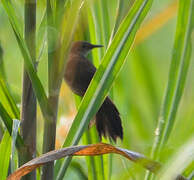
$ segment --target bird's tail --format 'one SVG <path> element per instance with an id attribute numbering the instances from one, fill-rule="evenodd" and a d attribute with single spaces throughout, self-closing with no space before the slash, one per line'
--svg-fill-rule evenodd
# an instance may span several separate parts
<path id="1" fill-rule="evenodd" d="M 120 137 L 118 138 L 123 139 L 123 131 L 120 116 L 118 111 L 116 107 L 110 99 L 111 98 L 107 97 L 100 108 L 96 115 L 96 126 L 98 133 L 101 139 L 102 135 L 106 137 L 108 136 L 109 137 L 116 142 L 117 137 Z"/>

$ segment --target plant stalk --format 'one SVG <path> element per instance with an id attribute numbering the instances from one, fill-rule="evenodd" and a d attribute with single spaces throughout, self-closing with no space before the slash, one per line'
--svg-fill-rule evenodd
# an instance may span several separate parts
<path id="1" fill-rule="evenodd" d="M 36 156 L 36 99 L 29 76 L 25 68 L 24 67 L 23 78 L 23 87 L 22 100 L 21 121 L 21 134 L 23 138 L 24 142 L 27 146 L 27 150 L 24 151 L 23 154 L 20 153 L 19 161 L 20 165 L 25 164 L 23 163 L 27 162 L 32 159 Z M 24 32 L 26 42 L 34 65 L 35 67 L 36 59 L 36 7 L 36 0 L 25 0 L 25 34 Z M 36 171 L 34 171 L 22 178 L 27 180 L 31 179 L 36 179 Z"/>
<path id="2" fill-rule="evenodd" d="M 56 78 L 57 78 L 55 73 L 56 69 L 55 55 L 56 51 L 55 46 L 56 48 L 56 38 L 57 37 L 53 36 L 53 32 L 52 30 L 56 28 L 54 21 L 54 16 L 51 5 L 50 0 L 47 0 L 47 7 L 46 11 L 47 17 L 47 32 L 48 52 L 48 85 L 49 97 L 48 99 L 50 107 L 52 111 L 52 116 L 44 122 L 44 130 L 43 149 L 43 153 L 50 151 L 55 149 L 56 128 L 56 126 L 58 109 L 59 87 L 56 82 L 57 82 Z M 52 180 L 54 177 L 54 162 L 51 162 L 44 166 L 43 165 L 42 174 L 42 180 Z"/>

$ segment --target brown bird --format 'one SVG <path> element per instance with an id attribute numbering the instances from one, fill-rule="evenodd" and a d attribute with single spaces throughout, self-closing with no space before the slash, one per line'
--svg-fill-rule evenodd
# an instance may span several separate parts
<path id="1" fill-rule="evenodd" d="M 87 42 L 82 41 L 78 41 L 78 42 L 73 43 L 66 66 L 65 70 L 65 74 L 64 76 L 65 80 L 73 92 L 78 95 L 82 97 L 83 97 L 96 71 L 96 69 L 94 65 L 86 58 L 86 56 L 93 48 L 102 47 L 104 46 L 100 45 L 94 45 Z M 103 103 L 97 113 L 95 117 L 95 121 L 97 130 L 100 138 L 101 140 L 102 135 L 106 137 L 107 136 L 111 139 L 112 139 L 116 142 L 117 137 L 123 139 L 123 133 L 120 116 L 118 110 L 109 97 L 106 97 L 105 101 Z"/>

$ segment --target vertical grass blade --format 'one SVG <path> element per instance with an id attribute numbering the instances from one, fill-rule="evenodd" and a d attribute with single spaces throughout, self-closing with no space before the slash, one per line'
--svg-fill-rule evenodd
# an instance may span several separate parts
<path id="1" fill-rule="evenodd" d="M 88 179 L 93 180 L 97 180 L 97 176 L 96 169 L 95 159 L 94 158 L 96 157 L 85 157 L 86 159 L 86 161 L 88 169 Z M 84 145 L 85 144 L 90 144 L 92 143 L 91 139 L 91 135 L 90 135 L 89 131 L 86 131 L 84 134 L 82 140 Z"/>
<path id="2" fill-rule="evenodd" d="M 1 141 L 0 146 L 0 162 L 1 176 L 1 180 L 5 180 L 7 176 L 9 166 L 9 162 L 11 153 L 11 136 L 10 136 L 8 131 L 5 131 L 5 132 Z"/>
<path id="3" fill-rule="evenodd" d="M 125 59 L 128 54 L 136 33 L 142 21 L 146 15 L 152 4 L 152 0 L 141 0 L 135 2 L 133 7 L 124 20 L 121 25 L 111 44 L 108 49 L 96 73 L 95 74 L 93 79 L 81 103 L 77 114 L 72 125 L 65 142 L 63 146 L 75 145 L 78 143 L 84 131 L 88 125 L 90 120 L 94 116 L 107 94 L 113 83 L 121 68 L 124 63 Z M 57 179 L 62 179 L 64 175 L 70 161 L 70 158 L 67 158 L 66 162 L 64 162 L 62 166 Z"/>
<path id="4" fill-rule="evenodd" d="M 176 179 L 177 176 L 182 173 L 187 166 L 194 161 L 194 138 L 191 138 L 188 142 L 181 147 L 178 152 L 175 153 L 175 154 L 167 163 L 162 169 L 160 174 L 159 175 L 158 180 Z"/>
<path id="5" fill-rule="evenodd" d="M 15 170 L 16 169 L 15 164 L 15 156 L 16 158 L 15 154 L 16 150 L 15 152 L 16 140 L 18 133 L 18 132 L 20 125 L 20 121 L 16 119 L 14 119 L 13 122 L 12 132 L 11 137 L 12 137 L 11 150 L 11 172 L 12 174 Z"/>
<path id="6" fill-rule="evenodd" d="M 159 154 L 161 150 L 164 146 L 168 139 L 173 128 L 180 100 L 184 91 L 185 83 L 188 71 L 190 65 L 191 45 L 191 33 L 193 28 L 194 14 L 194 0 L 180 1 L 179 3 L 178 17 L 174 45 L 172 53 L 172 60 L 169 73 L 168 82 L 163 104 L 161 108 L 161 111 L 156 130 L 156 135 L 153 146 L 152 151 L 152 157 L 155 159 L 159 159 Z M 147 179 L 152 179 L 150 173 L 147 177 Z"/>
<path id="7" fill-rule="evenodd" d="M 131 6 L 131 5 L 133 2 L 134 1 L 126 0 L 128 1 L 118 0 L 117 2 L 116 17 L 113 28 L 111 34 L 109 41 L 109 45 L 110 44 L 114 36 L 118 29 L 121 22 L 125 16 Z"/>
<path id="8" fill-rule="evenodd" d="M 109 18 L 108 5 L 109 1 L 105 0 L 99 0 L 99 3 L 98 14 L 97 14 L 99 17 L 101 26 L 100 25 L 101 29 L 100 27 L 101 33 L 100 31 L 101 36 L 99 37 L 102 37 L 101 43 L 103 44 L 105 48 L 103 49 L 104 51 L 104 53 L 107 47 L 110 36 L 110 25 Z"/>
<path id="9" fill-rule="evenodd" d="M 87 5 L 85 9 L 86 9 L 88 22 L 89 32 L 90 42 L 94 44 L 99 44 L 100 42 L 99 33 L 100 35 L 99 30 L 99 26 L 98 21 L 96 17 L 95 9 L 94 8 L 94 4 L 92 0 L 92 2 L 88 2 L 87 0 Z M 98 50 L 92 51 L 93 61 L 94 65 L 97 67 L 99 66 L 100 56 L 101 52 L 100 49 L 96 49 Z"/>
<path id="10" fill-rule="evenodd" d="M 116 15 L 116 19 L 112 30 L 110 40 L 109 42 L 110 44 L 115 34 L 118 29 L 118 27 L 120 23 L 121 22 L 123 9 L 124 3 L 122 0 L 118 0 L 117 3 L 117 7 L 116 12 L 117 10 Z"/>

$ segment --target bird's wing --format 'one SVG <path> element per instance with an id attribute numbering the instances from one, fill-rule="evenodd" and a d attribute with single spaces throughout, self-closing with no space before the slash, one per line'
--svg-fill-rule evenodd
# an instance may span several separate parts
<path id="1" fill-rule="evenodd" d="M 71 55 L 67 63 L 64 76 L 67 83 L 71 88 L 74 93 L 80 96 L 83 96 L 88 87 L 88 86 L 94 75 L 96 71 L 96 69 L 94 65 L 86 58 L 83 56 L 77 56 L 73 55 L 72 57 Z"/>
<path id="2" fill-rule="evenodd" d="M 96 71 L 96 69 L 94 65 L 87 59 L 84 57 L 82 57 L 78 62 L 76 73 L 76 77 L 77 77 L 75 81 L 75 86 L 77 86 L 80 91 L 81 95 L 83 96 L 89 85 Z"/>

